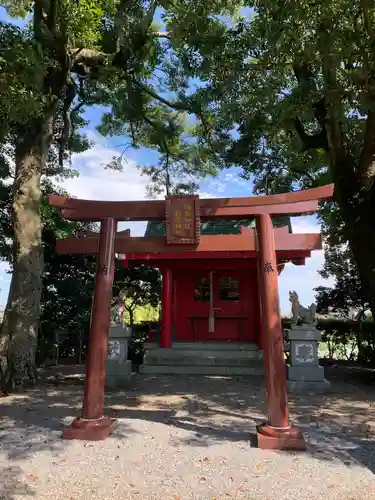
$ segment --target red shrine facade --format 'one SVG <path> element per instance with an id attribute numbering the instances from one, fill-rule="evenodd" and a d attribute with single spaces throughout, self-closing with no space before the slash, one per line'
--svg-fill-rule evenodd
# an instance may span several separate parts
<path id="1" fill-rule="evenodd" d="M 253 252 L 233 252 L 222 255 L 216 252 L 208 252 L 197 255 L 165 254 L 162 260 L 156 256 L 147 256 L 147 262 L 138 254 L 130 254 L 126 256 L 126 266 L 134 266 L 142 264 L 160 269 L 163 276 L 162 315 L 162 331 L 168 333 L 162 336 L 162 347 L 170 347 L 172 342 L 210 342 L 248 342 L 257 343 L 259 349 L 262 349 L 260 298 L 257 259 Z M 312 235 L 305 244 L 309 249 L 280 253 L 277 260 L 277 271 L 279 275 L 282 270 L 285 262 L 292 262 L 298 265 L 304 265 L 306 257 L 310 256 L 311 250 L 320 249 L 320 239 Z M 171 328 L 166 325 L 168 310 L 172 310 L 170 322 Z M 150 341 L 155 340 L 151 336 Z"/>
<path id="2" fill-rule="evenodd" d="M 320 234 L 291 234 L 287 227 L 274 227 L 273 219 L 278 216 L 311 214 L 317 211 L 319 201 L 333 197 L 333 184 L 309 190 L 267 196 L 242 198 L 200 199 L 196 196 L 168 197 L 165 201 L 109 202 L 80 200 L 50 195 L 49 200 L 67 220 L 100 222 L 100 233 L 88 232 L 80 237 L 68 237 L 57 242 L 56 252 L 68 254 L 97 254 L 97 267 L 90 332 L 82 413 L 62 435 L 67 439 L 81 439 L 92 440 L 105 439 L 114 429 L 117 420 L 104 416 L 104 394 L 112 293 L 116 254 L 122 257 L 127 265 L 147 264 L 157 267 L 163 272 L 161 348 L 172 348 L 172 340 L 207 341 L 219 340 L 257 342 L 264 352 L 264 366 L 267 401 L 267 421 L 257 427 L 258 447 L 272 449 L 305 449 L 305 442 L 299 430 L 290 426 L 289 421 L 284 352 L 284 339 L 279 306 L 278 287 L 278 275 L 286 261 L 301 265 L 314 249 L 322 248 Z M 164 236 L 131 237 L 129 231 L 117 232 L 117 222 L 130 221 L 166 221 L 166 232 Z M 242 227 L 238 234 L 201 234 L 201 222 L 212 220 L 242 220 L 247 217 L 255 218 L 255 228 Z"/>
<path id="3" fill-rule="evenodd" d="M 246 266 L 246 261 L 229 258 L 225 260 L 219 259 L 212 261 L 194 261 L 194 265 L 189 266 L 187 262 L 180 261 L 177 266 L 171 266 L 173 295 L 172 296 L 173 324 L 172 334 L 175 341 L 230 341 L 253 342 L 257 341 L 258 326 L 260 321 L 259 306 L 256 299 L 256 285 L 257 277 L 256 266 Z"/>
<path id="4" fill-rule="evenodd" d="M 192 342 L 196 341 L 203 342 L 255 342 L 260 341 L 258 333 L 260 318 L 259 303 L 257 291 L 257 275 L 256 262 L 238 258 L 234 255 L 228 255 L 228 259 L 204 259 L 194 260 L 176 259 L 168 263 L 167 268 L 161 263 L 153 264 L 162 271 L 164 280 L 171 279 L 170 298 L 167 292 L 163 293 L 162 312 L 168 307 L 167 302 L 171 300 L 172 318 L 171 340 L 175 341 Z M 169 345 L 169 339 L 163 338 Z M 165 327 L 162 321 L 162 329 Z"/>
<path id="5" fill-rule="evenodd" d="M 245 226 L 239 228 L 238 234 L 218 234 L 207 236 L 212 245 L 212 250 L 169 253 L 130 253 L 123 255 L 126 266 L 148 265 L 161 270 L 163 277 L 161 340 L 161 347 L 171 347 L 173 342 L 247 342 L 256 343 L 259 349 L 263 349 L 258 264 L 254 228 Z M 305 265 L 305 259 L 311 255 L 311 251 L 321 249 L 321 238 L 318 234 L 292 235 L 290 224 L 285 223 L 280 227 L 274 227 L 277 248 L 281 248 L 276 253 L 277 263 L 275 271 L 280 274 L 286 262 L 291 262 L 297 265 Z M 220 239 L 228 241 L 228 249 L 231 239 L 233 244 L 252 240 L 254 250 L 241 251 L 235 250 L 222 252 L 216 251 L 214 245 Z M 154 336 L 150 335 L 149 341 L 155 341 Z M 270 266 L 265 272 L 273 272 Z M 149 235 L 146 229 L 146 237 L 155 238 Z M 283 220 L 289 222 L 289 217 Z"/>

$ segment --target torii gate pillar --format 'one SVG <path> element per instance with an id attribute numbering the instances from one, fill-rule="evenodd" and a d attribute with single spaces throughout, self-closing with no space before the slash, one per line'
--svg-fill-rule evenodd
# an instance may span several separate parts
<path id="1" fill-rule="evenodd" d="M 301 432 L 289 426 L 288 405 L 286 386 L 286 375 L 284 353 L 284 339 L 280 313 L 278 293 L 278 281 L 277 264 L 272 220 L 270 214 L 261 214 L 256 217 L 257 242 L 258 250 L 259 290 L 261 302 L 262 327 L 264 350 L 265 381 L 267 397 L 267 406 L 268 422 L 257 427 L 258 447 L 264 449 L 275 449 L 304 450 L 306 446 Z"/>
<path id="2" fill-rule="evenodd" d="M 106 439 L 113 431 L 116 425 L 116 419 L 104 416 L 104 395 L 110 321 L 110 314 L 114 273 L 114 246 L 117 222 L 112 218 L 107 218 L 101 221 L 96 276 L 89 341 L 82 416 L 74 420 L 71 425 L 64 430 L 63 439 L 98 440 Z"/>

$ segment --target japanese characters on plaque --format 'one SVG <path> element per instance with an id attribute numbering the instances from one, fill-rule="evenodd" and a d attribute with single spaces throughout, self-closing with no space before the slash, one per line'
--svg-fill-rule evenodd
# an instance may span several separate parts
<path id="1" fill-rule="evenodd" d="M 166 236 L 167 244 L 174 244 L 193 245 L 199 243 L 200 235 L 199 197 L 194 195 L 188 196 L 169 196 L 166 200 Z"/>

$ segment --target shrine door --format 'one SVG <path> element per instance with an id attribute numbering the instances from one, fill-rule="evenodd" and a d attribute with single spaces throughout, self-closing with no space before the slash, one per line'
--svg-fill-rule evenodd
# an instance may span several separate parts
<path id="1" fill-rule="evenodd" d="M 190 323 L 193 329 L 193 338 L 198 341 L 250 341 L 254 336 L 252 325 L 251 273 L 243 270 L 225 271 L 223 269 L 210 272 L 201 273 L 195 278 L 194 295 L 194 302 L 191 309 Z"/>

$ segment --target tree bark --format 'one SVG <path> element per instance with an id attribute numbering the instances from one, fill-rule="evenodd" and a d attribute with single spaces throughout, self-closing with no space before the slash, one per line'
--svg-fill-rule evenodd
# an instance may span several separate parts
<path id="1" fill-rule="evenodd" d="M 13 201 L 12 205 L 13 213 L 13 272 L 8 300 L 0 333 L 1 379 L 1 387 L 8 391 L 12 390 L 23 389 L 28 382 L 34 383 L 36 379 L 35 357 L 37 345 L 43 270 L 42 224 L 40 211 L 41 195 L 41 179 L 47 154 L 52 140 L 54 109 L 51 109 L 44 117 L 28 127 L 28 132 L 16 147 L 16 166 L 15 179 L 13 187 Z"/>
<path id="2" fill-rule="evenodd" d="M 333 170 L 333 180 L 335 184 L 335 191 L 336 199 L 339 205 L 343 219 L 345 223 L 346 236 L 353 254 L 364 289 L 366 298 L 368 300 L 373 317 L 375 318 L 375 236 L 374 225 L 375 203 L 375 191 L 374 187 L 368 189 L 364 187 L 359 176 L 356 176 L 356 169 L 352 160 L 348 157 L 347 161 L 351 165 L 340 164 L 336 164 Z"/>
<path id="3" fill-rule="evenodd" d="M 375 241 L 374 220 L 375 206 L 371 213 L 367 208 L 362 208 L 356 221 L 353 221 L 354 226 L 351 231 L 350 239 L 350 243 L 354 258 L 363 284 L 366 297 L 369 303 L 373 318 L 375 318 Z"/>

